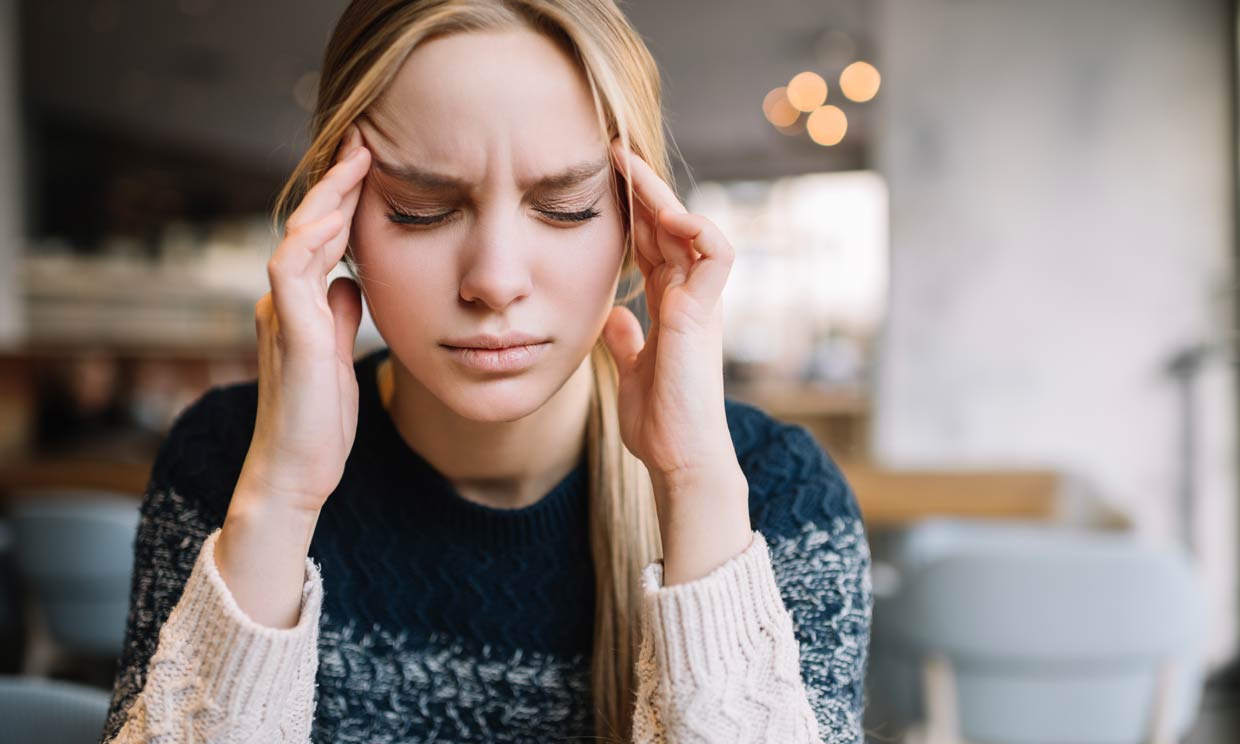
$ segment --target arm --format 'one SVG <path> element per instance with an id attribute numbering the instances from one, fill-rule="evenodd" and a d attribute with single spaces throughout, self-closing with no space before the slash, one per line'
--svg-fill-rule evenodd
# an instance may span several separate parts
<path id="1" fill-rule="evenodd" d="M 193 506 L 168 516 L 173 537 L 188 523 L 190 535 L 176 549 L 198 555 L 191 573 L 157 581 L 172 556 L 139 550 L 125 656 L 105 731 L 105 740 L 117 731 L 124 741 L 305 741 L 312 722 L 320 584 L 307 553 L 321 505 L 339 482 L 356 432 L 358 389 L 351 360 L 362 307 L 355 282 L 338 279 L 328 287 L 324 277 L 341 258 L 370 154 L 352 125 L 328 169 L 285 222 L 284 235 L 267 267 L 272 289 L 255 306 L 259 367 L 257 383 L 213 389 L 178 419 L 160 451 L 150 483 L 153 496 L 184 504 L 190 491 L 211 508 L 211 519 L 202 521 Z M 218 527 L 223 526 L 213 541 L 195 539 L 208 527 Z M 174 611 L 163 612 L 175 595 L 183 594 Z M 156 614 L 142 610 L 149 600 L 160 603 Z"/>
<path id="2" fill-rule="evenodd" d="M 634 742 L 778 742 L 790 744 L 819 742 L 818 726 L 802 682 L 792 621 L 781 600 L 764 535 L 754 531 L 751 544 L 742 553 L 699 580 L 664 587 L 662 561 L 650 564 L 642 574 L 643 631 L 637 664 L 638 690 L 634 721 Z"/>
<path id="3" fill-rule="evenodd" d="M 639 687 L 633 734 L 637 742 L 750 741 L 853 743 L 862 742 L 863 691 L 872 604 L 868 547 L 856 501 L 842 473 L 802 427 L 783 427 L 768 442 L 746 456 L 748 481 L 754 493 L 754 520 L 761 527 L 746 550 L 701 579 L 664 588 L 660 561 L 648 566 L 643 576 L 643 636 L 638 662 Z"/>
<path id="4" fill-rule="evenodd" d="M 306 578 L 302 590 L 300 616 L 293 628 L 274 628 L 256 623 L 241 610 L 220 574 L 215 561 L 215 547 L 221 534 L 217 529 L 204 541 L 181 598 L 160 630 L 158 644 L 148 667 L 144 686 L 125 713 L 119 733 L 108 744 L 266 741 L 271 742 L 308 742 L 313 718 L 319 611 L 322 598 L 321 575 L 311 559 L 306 559 Z"/>
<path id="5" fill-rule="evenodd" d="M 246 390 L 228 391 L 213 388 L 181 413 L 159 449 L 146 491 L 135 543 L 134 573 L 125 638 L 102 740 L 106 742 L 199 741 L 188 718 L 181 718 L 166 693 L 191 694 L 202 704 L 193 715 L 210 715 L 210 707 L 239 693 L 221 686 L 231 678 L 224 667 L 209 668 L 207 664 L 268 662 L 279 655 L 229 654 L 229 649 L 287 651 L 298 644 L 292 629 L 267 634 L 231 601 L 225 601 L 214 549 L 219 537 L 207 542 L 223 523 L 240 473 L 253 416 L 253 401 L 245 399 Z M 293 617 L 301 633 L 316 631 L 320 584 L 305 557 L 304 576 L 294 581 Z M 308 688 L 312 694 L 313 671 L 298 663 L 297 691 L 288 695 L 295 709 Z M 315 646 L 307 641 L 301 652 L 312 653 Z"/>

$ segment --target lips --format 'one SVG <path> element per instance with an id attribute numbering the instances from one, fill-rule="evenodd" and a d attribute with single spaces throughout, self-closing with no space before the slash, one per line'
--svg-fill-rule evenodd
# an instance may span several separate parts
<path id="1" fill-rule="evenodd" d="M 493 373 L 516 373 L 532 368 L 540 358 L 544 356 L 550 346 L 550 342 L 543 342 L 497 348 L 487 348 L 446 346 L 447 352 L 457 363 L 476 372 Z M 501 342 L 491 338 L 491 342 Z"/>
<path id="2" fill-rule="evenodd" d="M 546 343 L 549 339 L 544 337 L 517 331 L 512 331 L 501 334 L 479 334 L 462 338 L 445 340 L 442 345 L 457 348 L 488 349 L 492 350 L 505 349 L 514 347 L 531 346 Z"/>

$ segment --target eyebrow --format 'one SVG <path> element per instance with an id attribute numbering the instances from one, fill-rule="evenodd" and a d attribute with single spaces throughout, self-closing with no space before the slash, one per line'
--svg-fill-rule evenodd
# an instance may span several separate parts
<path id="1" fill-rule="evenodd" d="M 465 192 L 470 189 L 470 184 L 462 179 L 409 165 L 398 165 L 384 162 L 375 157 L 374 166 L 383 173 L 410 186 L 432 191 L 452 191 Z M 576 186 L 588 180 L 610 165 L 609 157 L 573 165 L 557 173 L 547 175 L 519 184 L 524 189 L 561 189 Z"/>

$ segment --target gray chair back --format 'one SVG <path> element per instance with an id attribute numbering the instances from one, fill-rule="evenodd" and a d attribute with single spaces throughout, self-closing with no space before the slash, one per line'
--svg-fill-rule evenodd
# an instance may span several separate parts
<path id="1" fill-rule="evenodd" d="M 1040 744 L 1151 741 L 1153 726 L 1180 736 L 1191 726 L 1202 692 L 1206 593 L 1186 554 L 1180 549 L 1150 545 L 1129 533 L 1108 533 L 1033 524 L 935 521 L 911 529 L 894 556 L 901 585 L 883 606 L 883 634 L 890 653 L 905 659 L 905 668 L 925 679 L 928 659 L 943 662 L 934 672 L 952 685 L 953 724 L 965 740 Z M 919 681 L 925 707 L 933 706 L 923 682 Z"/>
<path id="2" fill-rule="evenodd" d="M 97 744 L 101 738 L 110 701 L 109 693 L 99 689 L 62 681 L 28 677 L 0 676 L 0 741 L 4 744 Z"/>
<path id="3" fill-rule="evenodd" d="M 41 606 L 53 640 L 66 651 L 104 656 L 119 656 L 123 643 L 131 581 L 134 544 L 139 517 L 139 500 L 121 495 L 91 495 L 85 498 L 74 498 L 69 494 L 26 494 L 14 503 L 13 521 L 19 570 Z"/>

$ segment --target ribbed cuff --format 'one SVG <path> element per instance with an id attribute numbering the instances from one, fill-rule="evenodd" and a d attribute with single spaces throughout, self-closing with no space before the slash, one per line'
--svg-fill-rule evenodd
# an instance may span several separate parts
<path id="1" fill-rule="evenodd" d="M 318 625 L 323 592 L 320 570 L 313 560 L 307 557 L 298 624 L 291 628 L 275 628 L 257 623 L 241 609 L 219 572 L 215 560 L 214 551 L 220 532 L 218 528 L 205 539 L 179 602 L 160 632 L 181 639 L 192 647 L 189 657 L 195 660 L 195 674 L 207 698 L 227 712 L 229 720 L 249 720 L 256 724 L 266 715 L 279 715 L 306 654 L 317 653 Z"/>
<path id="2" fill-rule="evenodd" d="M 778 589 L 767 543 L 761 532 L 754 530 L 751 544 L 744 551 L 699 579 L 668 587 L 663 586 L 663 561 L 653 562 L 644 569 L 642 579 L 644 608 L 657 665 L 674 689 L 684 683 L 699 685 L 733 672 L 744 671 L 755 657 L 769 657 L 782 642 L 793 637 L 792 622 Z"/>

